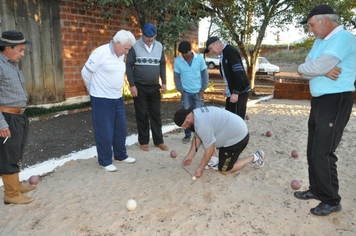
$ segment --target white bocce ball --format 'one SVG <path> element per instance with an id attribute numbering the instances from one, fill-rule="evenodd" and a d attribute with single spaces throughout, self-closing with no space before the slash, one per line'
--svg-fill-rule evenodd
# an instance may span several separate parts
<path id="1" fill-rule="evenodd" d="M 129 199 L 126 204 L 126 208 L 130 211 L 132 211 L 136 209 L 137 207 L 137 202 L 133 199 Z"/>
<path id="2" fill-rule="evenodd" d="M 195 181 L 196 179 L 196 177 L 194 175 L 192 178 L 192 181 Z"/>

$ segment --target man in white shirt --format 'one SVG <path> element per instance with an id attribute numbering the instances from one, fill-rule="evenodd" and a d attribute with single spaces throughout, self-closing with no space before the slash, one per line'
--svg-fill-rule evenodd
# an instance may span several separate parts
<path id="1" fill-rule="evenodd" d="M 94 50 L 82 70 L 82 77 L 90 95 L 92 106 L 93 120 L 99 165 L 103 166 L 108 171 L 115 171 L 118 169 L 113 165 L 112 152 L 114 152 L 114 159 L 119 162 L 134 163 L 136 160 L 126 154 L 126 123 L 125 110 L 122 95 L 122 88 L 124 84 L 125 66 L 124 58 L 128 51 L 136 42 L 134 35 L 130 31 L 120 30 L 116 34 L 111 42 L 101 46 Z"/>

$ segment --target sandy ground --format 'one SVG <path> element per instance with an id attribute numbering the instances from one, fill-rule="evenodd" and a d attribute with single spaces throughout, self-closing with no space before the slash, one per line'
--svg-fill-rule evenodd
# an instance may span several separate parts
<path id="1" fill-rule="evenodd" d="M 181 163 L 190 146 L 182 143 L 183 133 L 180 129 L 165 135 L 165 142 L 170 148 L 178 151 L 179 155 L 175 160 L 167 153 L 151 145 L 149 153 L 141 151 L 137 144 L 128 147 L 128 154 L 137 158 L 137 162 L 133 164 L 114 163 L 118 168 L 118 172 L 110 173 L 105 171 L 98 166 L 96 158 L 68 162 L 42 178 L 35 191 L 25 194 L 35 198 L 35 202 L 25 205 L 0 205 L 0 235 L 163 235 L 356 235 L 356 201 L 355 192 L 356 186 L 355 155 L 356 106 L 354 105 L 352 116 L 345 130 L 342 141 L 337 151 L 340 188 L 343 210 L 324 217 L 315 217 L 308 212 L 319 203 L 315 200 L 302 201 L 295 198 L 290 183 L 295 179 L 302 181 L 302 190 L 308 189 L 308 179 L 306 155 L 307 122 L 309 110 L 309 101 L 280 100 L 271 99 L 249 107 L 247 112 L 251 118 L 247 122 L 250 132 L 250 141 L 242 156 L 246 156 L 260 149 L 266 152 L 266 166 L 262 169 L 255 169 L 251 164 L 233 175 L 223 176 L 218 171 L 206 170 L 201 178 L 193 182 L 191 176 L 199 164 L 204 150 L 199 150 L 190 167 L 182 168 Z M 124 207 L 129 198 L 135 199 L 139 205 L 135 211 L 129 211 Z M 299 158 L 292 158 L 290 152 L 295 149 L 300 153 Z M 274 133 L 272 137 L 265 136 L 268 129 Z M 0 200 L 4 191 L 0 190 Z"/>

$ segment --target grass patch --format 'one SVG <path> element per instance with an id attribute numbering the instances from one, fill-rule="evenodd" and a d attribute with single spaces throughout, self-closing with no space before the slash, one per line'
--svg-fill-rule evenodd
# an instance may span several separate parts
<path id="1" fill-rule="evenodd" d="M 91 107 L 91 102 L 86 102 L 84 103 L 75 104 L 71 105 L 55 106 L 54 106 L 50 108 L 32 107 L 30 107 L 25 110 L 25 114 L 29 117 L 34 117 L 46 115 L 57 112 L 61 112 L 62 111 L 79 109 Z"/>
<path id="2" fill-rule="evenodd" d="M 164 94 L 169 94 L 176 93 L 179 91 L 175 88 L 174 89 L 166 90 L 166 93 Z"/>
<path id="3" fill-rule="evenodd" d="M 306 57 L 310 49 L 299 49 L 295 50 L 283 50 L 271 53 L 265 53 L 264 56 L 265 57 L 270 61 L 272 61 L 276 63 L 280 62 L 287 63 L 295 63 L 300 64 L 304 63 Z"/>

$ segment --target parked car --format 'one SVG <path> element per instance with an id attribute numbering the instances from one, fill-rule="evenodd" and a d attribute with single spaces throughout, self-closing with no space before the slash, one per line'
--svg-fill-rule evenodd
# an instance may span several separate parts
<path id="1" fill-rule="evenodd" d="M 280 68 L 277 66 L 270 63 L 267 59 L 263 57 L 259 57 L 259 59 L 256 68 L 256 74 L 262 74 L 275 75 L 275 74 L 280 72 Z M 247 67 L 246 62 L 244 57 L 242 60 L 245 69 L 246 71 Z"/>
<path id="2" fill-rule="evenodd" d="M 220 65 L 220 59 L 217 57 L 206 57 L 205 60 L 208 68 L 210 69 L 214 69 L 219 67 Z"/>

